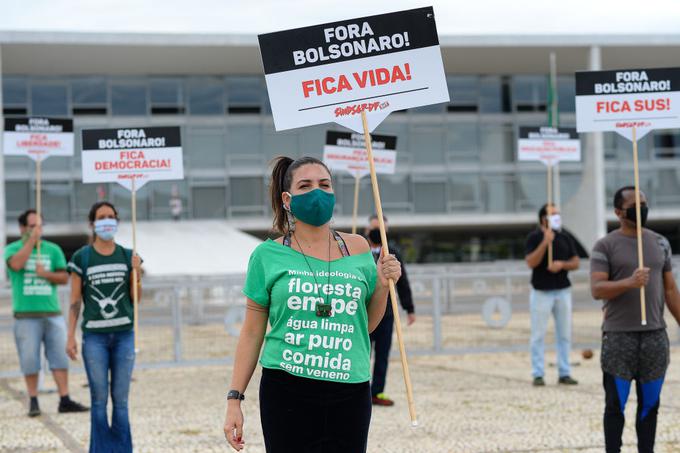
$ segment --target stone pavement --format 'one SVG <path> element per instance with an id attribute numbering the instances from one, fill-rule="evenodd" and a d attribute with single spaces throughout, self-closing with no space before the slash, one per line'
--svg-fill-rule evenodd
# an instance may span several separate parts
<path id="1" fill-rule="evenodd" d="M 412 357 L 410 362 L 421 428 L 410 428 L 398 359 L 391 363 L 387 390 L 397 403 L 393 408 L 374 407 L 369 443 L 369 453 L 514 452 L 603 452 L 601 425 L 603 402 L 597 352 L 593 360 L 583 361 L 575 352 L 573 375 L 582 382 L 577 387 L 557 387 L 555 366 L 547 368 L 547 388 L 532 388 L 529 379 L 528 353 L 498 353 L 494 354 L 424 356 Z M 229 452 L 221 431 L 225 405 L 224 398 L 231 369 L 225 366 L 136 370 L 130 402 L 136 452 Z M 36 419 L 26 418 L 26 397 L 21 379 L 0 380 L 0 452 L 86 452 L 89 433 L 89 414 L 56 414 L 57 396 L 53 393 L 41 394 L 40 400 L 44 415 Z M 673 362 L 662 396 L 657 439 L 657 453 L 680 452 L 680 365 Z M 247 453 L 264 453 L 257 403 L 258 371 L 248 390 L 245 404 Z M 635 396 L 632 392 L 626 415 L 625 452 L 636 452 L 634 425 Z M 71 392 L 75 400 L 87 403 L 89 399 L 84 373 L 72 376 Z M 680 357 L 680 348 L 674 347 L 673 358 Z M 554 354 L 548 354 L 547 363 L 554 362 Z M 54 385 L 48 378 L 47 387 Z"/>

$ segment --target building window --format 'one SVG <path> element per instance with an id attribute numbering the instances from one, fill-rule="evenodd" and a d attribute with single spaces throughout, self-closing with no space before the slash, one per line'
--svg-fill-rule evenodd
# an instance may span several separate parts
<path id="1" fill-rule="evenodd" d="M 224 130 L 221 128 L 190 128 L 187 133 L 186 150 L 188 161 L 192 168 L 198 169 L 225 170 L 226 166 L 226 156 L 224 143 L 225 139 Z"/>
<path id="2" fill-rule="evenodd" d="M 198 187 L 192 187 L 192 194 L 193 216 L 198 219 L 213 219 L 218 218 L 222 219 L 226 217 L 226 190 L 225 186 L 219 185 L 214 186 Z"/>
<path id="3" fill-rule="evenodd" d="M 476 76 L 449 76 L 447 79 L 450 101 L 446 108 L 449 113 L 458 113 L 462 112 L 473 113 L 479 111 L 479 78 Z"/>
<path id="4" fill-rule="evenodd" d="M 265 92 L 265 86 L 261 77 L 229 77 L 226 79 L 227 91 L 227 113 L 232 114 L 258 114 L 262 112 Z"/>
<path id="5" fill-rule="evenodd" d="M 483 113 L 493 113 L 510 112 L 509 94 L 508 97 L 507 102 L 504 102 L 504 92 L 509 90 L 503 90 L 503 84 L 500 76 L 482 76 L 479 81 L 479 111 Z"/>
<path id="6" fill-rule="evenodd" d="M 50 116 L 67 116 L 69 111 L 68 106 L 67 86 L 63 84 L 33 84 L 31 88 L 31 115 Z"/>
<path id="7" fill-rule="evenodd" d="M 514 106 L 514 111 L 521 112 L 542 112 L 546 111 L 547 86 L 548 77 L 543 75 L 526 75 L 524 76 L 513 76 L 511 84 L 512 90 L 512 98 Z"/>
<path id="8" fill-rule="evenodd" d="M 92 78 L 76 78 L 71 81 L 72 109 L 74 115 L 106 115 L 108 112 L 107 86 L 105 78 L 90 77 Z"/>
<path id="9" fill-rule="evenodd" d="M 194 79 L 189 82 L 189 113 L 193 115 L 224 115 L 224 87 L 222 83 L 219 79 Z"/>
<path id="10" fill-rule="evenodd" d="M 446 213 L 446 182 L 414 182 L 414 208 L 416 213 Z"/>
<path id="11" fill-rule="evenodd" d="M 17 221 L 17 217 L 23 212 L 33 206 L 29 186 L 29 182 L 25 181 L 5 181 L 6 215 L 7 219 L 13 224 Z"/>
<path id="12" fill-rule="evenodd" d="M 250 216 L 255 215 L 262 216 L 265 212 L 264 194 L 265 186 L 264 181 L 262 177 L 230 177 L 230 197 L 229 216 Z"/>
<path id="13" fill-rule="evenodd" d="M 654 143 L 655 155 L 657 158 L 668 159 L 672 159 L 680 156 L 680 133 L 676 133 L 664 131 L 654 133 Z"/>
<path id="14" fill-rule="evenodd" d="M 26 115 L 28 110 L 27 107 L 27 86 L 26 79 L 22 78 L 14 78 L 6 77 L 2 79 L 3 101 L 3 111 L 5 115 Z"/>
<path id="15" fill-rule="evenodd" d="M 164 115 L 183 114 L 184 110 L 182 84 L 180 80 L 170 79 L 151 79 L 150 85 L 151 115 Z"/>
<path id="16" fill-rule="evenodd" d="M 147 87 L 143 84 L 119 84 L 111 86 L 112 108 L 112 114 L 123 116 L 143 116 L 147 115 Z"/>

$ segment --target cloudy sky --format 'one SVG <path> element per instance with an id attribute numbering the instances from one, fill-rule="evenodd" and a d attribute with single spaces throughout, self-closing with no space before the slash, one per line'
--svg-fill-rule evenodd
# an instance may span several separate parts
<path id="1" fill-rule="evenodd" d="M 680 34 L 680 0 L 646 0 L 642 2 L 630 0 L 429 0 L 422 1 L 394 0 L 349 0 L 339 1 L 317 0 L 27 0 L 0 0 L 0 30 L 142 32 L 196 33 L 228 33 L 253 34 L 430 5 L 434 6 L 440 35 L 519 34 Z"/>

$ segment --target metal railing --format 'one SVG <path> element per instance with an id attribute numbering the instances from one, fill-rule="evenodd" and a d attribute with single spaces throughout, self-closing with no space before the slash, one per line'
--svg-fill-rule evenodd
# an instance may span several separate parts
<path id="1" fill-rule="evenodd" d="M 529 272 L 522 262 L 497 262 L 488 264 L 410 265 L 408 269 L 418 319 L 416 323 L 403 329 L 407 349 L 410 354 L 455 354 L 481 352 L 527 351 L 530 332 L 529 311 Z M 233 358 L 241 325 L 245 316 L 244 296 L 240 293 L 244 280 L 243 274 L 206 278 L 174 278 L 170 280 L 150 280 L 145 282 L 140 312 L 139 352 L 136 364 L 143 367 L 220 363 L 228 362 Z M 601 304 L 590 297 L 588 263 L 584 262 L 581 270 L 571 273 L 573 300 L 573 347 L 596 347 L 600 342 Z M 17 376 L 19 370 L 12 329 L 11 291 L 0 289 L 0 377 Z M 59 293 L 64 314 L 68 309 L 68 287 L 60 287 Z M 668 328 L 672 341 L 678 341 L 678 329 Z M 550 330 L 547 339 L 551 343 L 553 336 Z M 668 326 L 676 325 L 669 320 Z"/>

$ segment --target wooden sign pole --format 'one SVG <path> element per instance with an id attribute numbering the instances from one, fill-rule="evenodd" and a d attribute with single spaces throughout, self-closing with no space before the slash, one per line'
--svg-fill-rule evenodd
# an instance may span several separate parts
<path id="1" fill-rule="evenodd" d="M 133 288 L 132 287 L 133 297 L 134 323 L 134 342 L 135 352 L 139 352 L 139 293 L 137 269 L 133 266 L 132 272 Z M 132 255 L 134 258 L 137 254 L 136 227 L 136 204 L 136 186 L 135 179 L 133 176 L 131 186 L 132 222 L 132 234 L 133 250 Z"/>
<path id="2" fill-rule="evenodd" d="M 551 215 L 551 206 L 553 206 L 553 186 L 552 175 L 553 165 L 551 160 L 547 166 L 547 195 L 548 193 L 547 201 L 548 207 L 547 211 L 548 217 L 548 228 L 551 228 L 549 220 L 549 216 Z M 551 266 L 553 262 L 553 245 L 551 241 L 548 246 L 548 266 Z"/>
<path id="3" fill-rule="evenodd" d="M 42 178 L 41 174 L 42 160 L 40 156 L 38 156 L 36 162 L 36 218 L 37 224 L 42 227 L 42 203 L 41 192 L 42 194 L 41 183 Z M 37 240 L 37 264 L 41 263 L 41 245 L 42 237 Z"/>
<path id="4" fill-rule="evenodd" d="M 354 198 L 353 213 L 352 230 L 352 234 L 356 234 L 357 229 L 358 207 L 359 200 L 360 180 L 360 176 L 355 176 L 355 185 Z"/>
<path id="5" fill-rule="evenodd" d="M 639 184 L 639 169 L 638 150 L 636 132 L 636 127 L 632 127 L 633 154 L 634 160 L 634 173 L 635 195 L 636 224 L 637 242 L 637 247 L 639 267 L 641 270 L 644 266 L 643 247 L 642 236 L 641 213 L 640 193 Z M 643 285 L 640 289 L 640 291 L 641 325 L 647 325 L 645 288 Z"/>
<path id="6" fill-rule="evenodd" d="M 412 426 L 415 427 L 418 425 L 411 381 L 401 326 L 395 286 L 395 282 L 389 279 L 389 291 L 391 303 L 394 315 L 394 319 L 402 366 L 407 395 L 408 405 Z M 361 112 L 368 161 L 370 169 L 370 173 L 376 212 L 378 219 L 382 245 L 382 251 L 384 255 L 389 254 L 388 244 L 381 202 L 375 165 L 373 158 L 372 144 L 365 111 Z"/>

